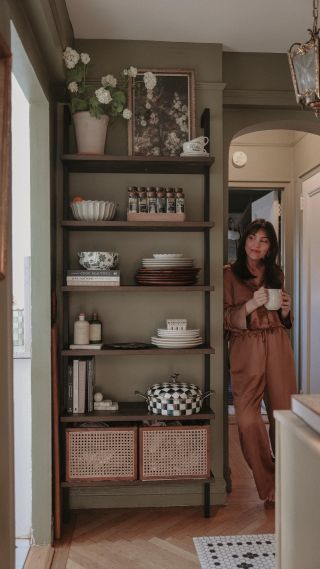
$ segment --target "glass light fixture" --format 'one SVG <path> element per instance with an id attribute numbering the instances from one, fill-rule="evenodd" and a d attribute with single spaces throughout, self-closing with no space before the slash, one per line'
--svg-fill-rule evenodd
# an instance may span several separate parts
<path id="1" fill-rule="evenodd" d="M 288 52 L 289 62 L 291 73 L 295 91 L 297 102 L 301 104 L 304 109 L 309 109 L 313 111 L 317 118 L 320 114 L 320 96 L 319 73 L 319 42 L 318 13 L 318 8 L 319 0 L 313 0 L 313 28 L 309 30 L 311 38 L 305 43 L 293 43 Z"/>

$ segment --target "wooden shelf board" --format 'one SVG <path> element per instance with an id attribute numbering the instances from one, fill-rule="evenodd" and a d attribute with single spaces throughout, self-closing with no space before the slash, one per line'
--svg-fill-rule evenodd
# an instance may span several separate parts
<path id="1" fill-rule="evenodd" d="M 144 481 L 138 480 L 116 480 L 94 481 L 84 481 L 62 482 L 60 486 L 65 488 L 80 487 L 90 487 L 94 486 L 99 487 L 121 485 L 129 485 L 142 486 L 148 484 L 162 484 L 160 483 L 169 484 L 180 484 L 209 483 L 214 481 L 214 476 L 212 475 L 208 478 L 192 478 L 178 479 L 148 480 Z"/>
<path id="2" fill-rule="evenodd" d="M 110 286 L 77 286 L 71 285 L 73 286 L 62 286 L 61 288 L 62 292 L 132 292 L 200 292 L 210 292 L 214 291 L 214 286 L 205 285 L 173 286 L 147 286 L 132 285 Z"/>
<path id="3" fill-rule="evenodd" d="M 119 403 L 119 411 L 108 412 L 106 411 L 95 411 L 89 414 L 68 414 L 60 417 L 60 422 L 65 423 L 99 422 L 106 421 L 112 422 L 117 421 L 164 421 L 168 422 L 173 421 L 193 421 L 212 420 L 214 417 L 214 413 L 211 408 L 207 406 L 203 406 L 199 413 L 186 416 L 165 416 L 158 414 L 152 414 L 147 412 L 147 404 L 139 402 L 125 402 L 123 403 Z"/>
<path id="4" fill-rule="evenodd" d="M 143 156 L 122 156 L 66 154 L 61 157 L 64 164 L 70 172 L 103 173 L 113 172 L 122 173 L 132 172 L 147 173 L 180 173 L 203 174 L 214 162 L 213 156 L 203 157 L 175 157 L 163 156 L 159 157 Z"/>
<path id="5" fill-rule="evenodd" d="M 207 221 L 189 221 L 181 222 L 159 221 L 137 221 L 137 222 L 121 220 L 117 221 L 100 221 L 92 222 L 72 220 L 63 220 L 61 223 L 62 227 L 76 231 L 100 231 L 104 230 L 125 231 L 137 230 L 140 231 L 149 231 L 153 230 L 168 231 L 196 232 L 210 229 L 214 227 L 214 223 Z"/>
<path id="6" fill-rule="evenodd" d="M 215 352 L 214 348 L 205 345 L 201 347 L 189 348 L 183 348 L 171 349 L 154 347 L 145 349 L 116 349 L 84 350 L 66 349 L 62 350 L 62 356 L 66 357 L 91 356 L 133 356 L 145 355 L 154 356 L 183 355 L 195 355 L 214 354 Z"/>

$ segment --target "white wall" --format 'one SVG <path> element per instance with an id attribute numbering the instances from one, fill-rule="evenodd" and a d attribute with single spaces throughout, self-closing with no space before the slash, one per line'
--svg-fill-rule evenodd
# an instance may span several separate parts
<path id="1" fill-rule="evenodd" d="M 31 538 L 31 523 L 32 507 L 31 490 L 32 486 L 31 469 L 31 361 L 30 357 L 20 357 L 14 359 L 14 405 L 15 459 L 15 502 L 16 524 L 16 538 Z"/>

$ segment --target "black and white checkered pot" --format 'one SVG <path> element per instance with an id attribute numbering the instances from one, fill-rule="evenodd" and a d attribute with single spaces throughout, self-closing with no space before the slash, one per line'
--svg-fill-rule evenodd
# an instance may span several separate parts
<path id="1" fill-rule="evenodd" d="M 175 380 L 178 374 L 173 374 L 172 381 L 155 384 L 148 389 L 146 395 L 135 390 L 135 394 L 139 395 L 145 398 L 148 405 L 148 412 L 155 414 L 160 414 L 166 416 L 175 416 L 190 415 L 198 413 L 201 409 L 203 400 L 212 394 L 212 390 L 202 395 L 200 388 L 194 384 L 182 382 L 176 382 Z"/>

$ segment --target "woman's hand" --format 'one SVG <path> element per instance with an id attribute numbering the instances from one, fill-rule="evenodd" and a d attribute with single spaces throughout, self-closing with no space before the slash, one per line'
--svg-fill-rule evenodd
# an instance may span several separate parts
<path id="1" fill-rule="evenodd" d="M 261 287 L 256 291 L 255 291 L 253 296 L 251 300 L 246 303 L 246 314 L 248 315 L 261 306 L 262 306 L 267 303 L 268 299 L 268 293 L 266 288 L 262 287 Z"/>
<path id="2" fill-rule="evenodd" d="M 284 291 L 282 291 L 282 295 L 281 314 L 282 318 L 285 319 L 287 318 L 290 312 L 291 306 L 291 298 L 289 294 Z"/>

